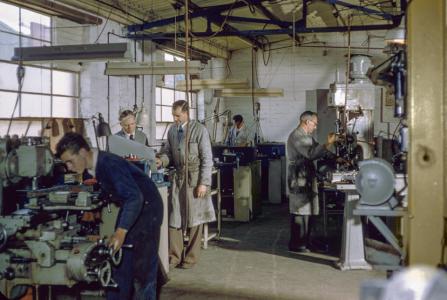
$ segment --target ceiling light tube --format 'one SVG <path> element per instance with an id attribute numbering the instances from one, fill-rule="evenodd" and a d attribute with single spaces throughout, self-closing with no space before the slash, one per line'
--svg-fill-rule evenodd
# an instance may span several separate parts
<path id="1" fill-rule="evenodd" d="M 248 80 L 225 79 L 226 80 L 206 79 L 191 79 L 191 84 L 188 88 L 193 91 L 207 89 L 248 89 L 250 88 Z M 186 82 L 183 80 L 176 83 L 176 90 L 186 90 Z"/>
<path id="2" fill-rule="evenodd" d="M 230 89 L 216 90 L 214 94 L 215 97 L 249 97 L 253 95 L 255 97 L 283 97 L 284 95 L 283 89 L 269 88 L 270 89 L 264 88 L 257 88 L 255 89 L 242 89 Z"/>
<path id="3" fill-rule="evenodd" d="M 130 59 L 130 54 L 128 51 L 128 43 L 111 43 L 109 44 L 92 44 L 70 45 L 47 46 L 39 47 L 19 47 L 14 49 L 14 55 L 11 59 L 14 61 L 42 62 L 53 61 L 105 61 L 113 59 Z"/>
<path id="4" fill-rule="evenodd" d="M 166 75 L 185 74 L 185 61 L 177 61 L 175 62 L 167 61 L 164 62 L 110 62 L 106 64 L 105 75 L 116 76 L 148 75 Z M 199 74 L 203 68 L 200 61 L 188 61 L 189 74 Z"/>

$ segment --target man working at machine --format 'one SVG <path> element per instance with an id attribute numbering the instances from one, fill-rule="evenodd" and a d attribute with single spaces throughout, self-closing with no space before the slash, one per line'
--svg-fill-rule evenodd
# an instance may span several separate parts
<path id="1" fill-rule="evenodd" d="M 327 143 L 323 145 L 318 144 L 312 136 L 317 127 L 318 121 L 317 114 L 310 111 L 306 111 L 301 114 L 299 126 L 291 132 L 288 138 L 287 143 L 288 175 L 289 201 L 289 207 L 291 216 L 291 233 L 289 245 L 289 251 L 308 252 L 310 228 L 310 216 L 319 214 L 317 182 L 316 182 L 314 161 L 330 153 L 328 149 L 335 141 L 336 137 L 334 133 L 328 134 Z"/>
<path id="2" fill-rule="evenodd" d="M 250 144 L 250 139 L 248 130 L 245 125 L 243 118 L 241 115 L 236 115 L 233 117 L 234 125 L 230 130 L 226 139 L 225 144 L 229 146 L 249 146 Z"/>
<path id="3" fill-rule="evenodd" d="M 135 114 L 130 110 L 126 110 L 121 112 L 119 118 L 120 124 L 122 129 L 114 135 L 117 135 L 138 142 L 147 146 L 149 146 L 148 138 L 143 131 L 136 129 L 136 121 Z"/>
<path id="4" fill-rule="evenodd" d="M 123 249 L 123 256 L 121 264 L 116 268 L 114 278 L 118 286 L 118 291 L 108 291 L 107 299 L 132 299 L 132 291 L 134 280 L 137 287 L 135 291 L 137 299 L 156 299 L 156 285 L 158 262 L 158 249 L 160 230 L 160 226 L 162 222 L 163 208 L 162 200 L 156 186 L 146 174 L 137 167 L 117 155 L 92 149 L 80 134 L 72 133 L 66 133 L 56 146 L 57 154 L 67 166 L 68 170 L 81 174 L 86 170 L 95 176 L 103 191 L 112 194 L 122 205 L 117 219 L 115 232 L 109 240 L 109 246 L 115 251 L 119 250 L 124 244 L 133 245 L 132 249 Z"/>

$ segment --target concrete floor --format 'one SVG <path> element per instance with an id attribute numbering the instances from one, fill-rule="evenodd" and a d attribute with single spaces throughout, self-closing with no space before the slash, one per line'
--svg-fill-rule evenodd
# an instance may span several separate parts
<path id="1" fill-rule="evenodd" d="M 162 288 L 161 299 L 247 299 L 308 300 L 313 299 L 336 300 L 359 299 L 360 284 L 365 280 L 373 278 L 385 278 L 385 272 L 356 270 L 348 271 L 340 271 L 332 266 L 337 257 L 318 254 L 300 254 L 289 252 L 287 246 L 289 235 L 289 219 L 287 213 L 287 206 L 263 206 L 263 215 L 250 223 L 243 223 L 223 222 L 222 240 L 210 242 L 208 250 L 202 250 L 200 262 L 192 269 L 175 269 L 170 272 L 170 281 Z"/>

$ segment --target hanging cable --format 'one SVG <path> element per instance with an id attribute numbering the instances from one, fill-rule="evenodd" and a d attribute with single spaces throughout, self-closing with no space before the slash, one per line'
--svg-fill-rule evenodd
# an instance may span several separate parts
<path id="1" fill-rule="evenodd" d="M 229 9 L 228 12 L 225 17 L 218 30 L 209 36 L 205 37 L 199 37 L 195 36 L 192 32 L 190 32 L 191 38 L 192 36 L 195 40 L 196 41 L 204 40 L 208 40 L 214 37 L 220 32 L 222 31 L 227 22 L 228 17 L 232 14 L 233 10 L 233 6 L 235 5 L 237 1 L 234 1 L 232 5 Z"/>
<path id="2" fill-rule="evenodd" d="M 6 135 L 10 135 L 9 134 L 14 116 L 15 113 L 18 105 L 21 104 L 22 98 L 22 90 L 24 81 L 25 73 L 25 69 L 23 65 L 22 54 L 22 52 L 20 52 L 20 56 L 19 65 L 17 66 L 16 75 L 17 80 L 18 84 L 18 90 L 16 99 L 13 110 L 10 117 L 7 130 Z M 19 47 L 22 48 L 22 30 L 20 25 L 19 29 Z M 22 14 L 20 12 L 19 15 L 19 24 L 21 24 L 22 20 L 21 19 Z M 20 112 L 19 115 L 20 117 Z"/>
<path id="3" fill-rule="evenodd" d="M 107 120 L 109 123 L 110 125 L 110 75 L 107 75 L 107 96 L 106 101 L 107 99 Z M 110 42 L 110 32 L 108 32 L 107 37 L 107 44 L 111 43 Z M 96 146 L 99 148 L 99 145 Z"/>
<path id="4" fill-rule="evenodd" d="M 135 74 L 134 79 L 134 113 L 137 109 L 137 77 Z M 135 39 L 134 41 L 134 61 L 136 64 L 137 60 L 137 43 Z"/>
<path id="5" fill-rule="evenodd" d="M 10 118 L 9 121 L 7 130 L 6 135 L 9 135 L 10 130 L 18 104 L 21 103 L 22 97 L 22 90 L 25 74 L 25 68 L 23 67 L 23 63 L 21 59 L 17 68 L 16 74 L 18 85 L 18 91 L 14 107 Z"/>
<path id="6" fill-rule="evenodd" d="M 255 106 L 254 87 L 254 82 L 255 78 L 254 73 L 255 75 L 254 66 L 254 49 L 252 46 L 251 61 L 251 91 L 252 107 L 252 111 L 254 119 L 256 117 L 255 110 L 256 109 Z"/>
<path id="7" fill-rule="evenodd" d="M 348 49 L 347 62 L 345 80 L 345 90 L 344 109 L 344 113 L 343 111 L 344 117 L 342 123 L 344 127 L 342 128 L 347 128 L 348 117 L 347 108 L 348 93 L 349 81 L 350 70 L 351 50 L 351 32 L 352 16 L 351 14 L 348 18 Z"/>
<path id="8" fill-rule="evenodd" d="M 189 215 L 189 188 L 190 188 L 188 183 L 189 179 L 188 173 L 189 169 L 189 150 L 190 128 L 190 110 L 188 107 L 187 114 L 187 119 L 185 139 L 185 146 L 184 169 L 184 183 L 185 187 L 184 191 L 185 195 L 185 219 L 182 223 L 183 227 L 183 236 L 185 236 L 188 227 Z M 189 33 L 189 0 L 185 0 L 185 21 L 184 19 L 185 26 L 185 75 L 186 97 L 186 102 L 190 108 L 190 99 L 189 95 L 190 91 L 188 87 L 190 79 L 189 76 Z M 182 252 L 183 260 L 185 259 L 186 252 L 186 248 L 184 247 Z"/>
<path id="9" fill-rule="evenodd" d="M 103 27 L 101 31 L 93 43 L 94 44 L 96 44 L 99 40 L 106 27 L 109 20 L 111 16 L 112 12 L 112 10 L 110 10 L 109 14 Z"/>
<path id="10" fill-rule="evenodd" d="M 295 11 L 294 9 L 292 12 L 293 23 L 292 21 L 293 25 L 292 41 L 293 49 L 292 47 L 292 52 L 295 53 L 295 40 L 296 28 Z M 304 1 L 304 5 L 308 5 L 305 3 Z M 306 17 L 305 15 L 304 18 Z"/>
<path id="11" fill-rule="evenodd" d="M 174 17 L 174 34 L 175 32 L 174 37 L 174 49 L 177 50 L 177 20 L 178 10 L 176 10 L 176 13 Z"/>
<path id="12" fill-rule="evenodd" d="M 142 78 L 142 102 L 141 106 L 142 110 L 144 106 L 144 92 L 145 84 L 144 80 L 145 78 L 143 73 Z M 141 43 L 142 51 L 141 49 L 142 55 L 141 53 L 142 58 L 142 62 L 146 61 L 145 60 L 144 55 L 145 55 L 144 46 L 144 38 Z"/>

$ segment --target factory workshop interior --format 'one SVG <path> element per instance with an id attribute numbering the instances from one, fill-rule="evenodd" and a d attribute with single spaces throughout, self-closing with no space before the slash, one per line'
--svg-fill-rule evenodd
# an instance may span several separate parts
<path id="1" fill-rule="evenodd" d="M 446 0 L 0 0 L 0 299 L 241 299 L 312 300 L 447 299 L 446 247 L 447 225 L 446 175 L 447 171 L 446 117 Z"/>

